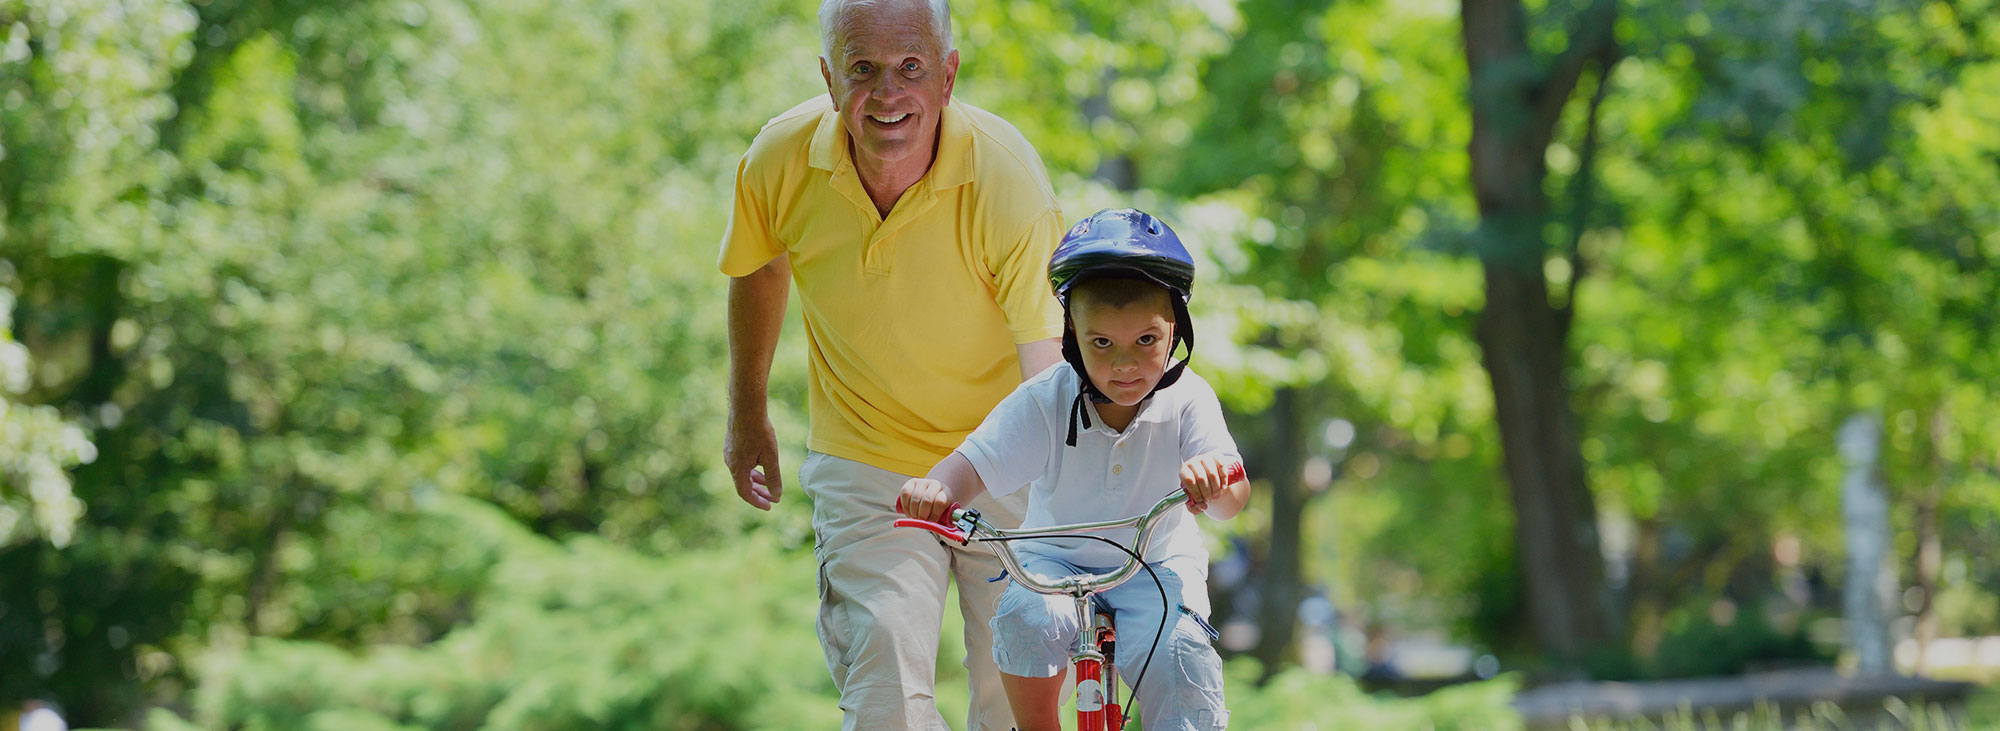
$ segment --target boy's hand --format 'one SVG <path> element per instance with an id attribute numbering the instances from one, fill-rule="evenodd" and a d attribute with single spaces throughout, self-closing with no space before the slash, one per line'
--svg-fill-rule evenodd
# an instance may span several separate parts
<path id="1" fill-rule="evenodd" d="M 1199 456 L 1186 461 L 1180 471 L 1182 489 L 1188 496 L 1187 507 L 1191 513 L 1200 514 L 1207 510 L 1209 502 L 1221 495 L 1230 484 L 1241 474 L 1232 461 L 1213 456 Z"/>
<path id="2" fill-rule="evenodd" d="M 953 501 L 945 484 L 935 479 L 913 478 L 904 483 L 896 507 L 899 512 L 908 517 L 943 524 L 950 518 L 949 514 Z"/>

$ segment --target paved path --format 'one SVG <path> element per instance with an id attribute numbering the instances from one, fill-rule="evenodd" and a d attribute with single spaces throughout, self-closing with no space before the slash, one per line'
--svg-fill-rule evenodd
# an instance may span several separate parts
<path id="1" fill-rule="evenodd" d="M 1879 714 L 1885 698 L 1921 699 L 1928 704 L 1940 704 L 1949 709 L 1961 707 L 1973 684 L 1897 676 L 1845 677 L 1828 668 L 1807 668 L 1724 677 L 1642 682 L 1576 682 L 1555 684 L 1522 691 L 1513 703 L 1530 729 L 1567 728 L 1571 716 L 1656 719 L 1690 706 L 1699 714 L 1712 708 L 1725 721 L 1735 712 L 1755 710 L 1760 704 L 1777 706 L 1789 718 L 1796 710 L 1820 703 L 1835 703 L 1855 716 Z"/>

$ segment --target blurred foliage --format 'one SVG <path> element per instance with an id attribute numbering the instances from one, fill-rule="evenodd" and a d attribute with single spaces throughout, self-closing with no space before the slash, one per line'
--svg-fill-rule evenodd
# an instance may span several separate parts
<path id="1" fill-rule="evenodd" d="M 718 462 L 725 378 L 724 281 L 712 268 L 736 160 L 764 120 L 821 90 L 810 4 L 386 0 L 0 0 L 0 305 L 0 456 L 0 703 L 39 694 L 62 701 L 80 724 L 188 723 L 249 728 L 823 727 L 834 707 L 811 630 L 808 502 L 797 489 L 770 515 L 742 508 Z M 1718 597 L 1805 617 L 1842 569 L 1834 429 L 1856 411 L 1880 412 L 1901 557 L 1917 553 L 1916 505 L 1930 507 L 1944 555 L 1935 610 L 1948 633 L 2000 633 L 2000 402 L 1994 302 L 2000 298 L 2000 13 L 1991 0 L 1889 4 L 1832 14 L 1809 2 L 1633 2 L 1617 30 L 1628 55 L 1607 78 L 1590 206 L 1566 210 L 1548 240 L 1576 238 L 1585 268 L 1548 260 L 1552 293 L 1576 281 L 1570 379 L 1606 537 L 1624 561 L 1612 584 L 1632 647 L 1623 674 L 1644 677 L 1741 667 L 1706 649 L 1796 636 L 1797 627 L 1704 621 Z M 1395 632 L 1437 629 L 1500 651 L 1520 618 L 1493 400 L 1471 327 L 1482 302 L 1465 148 L 1471 131 L 1457 5 L 1446 2 L 1122 2 L 966 4 L 956 9 L 962 97 L 1011 119 L 1045 155 L 1067 215 L 1138 204 L 1170 219 L 1203 260 L 1198 367 L 1223 395 L 1244 444 L 1264 442 L 1277 393 L 1296 393 L 1325 484 L 1303 516 L 1307 575 L 1356 623 Z M 1230 665 L 1238 725 L 1291 727 L 1342 712 L 1359 728 L 1504 717 L 1505 681 L 1412 702 L 1367 700 L 1347 680 L 1288 670 L 1252 691 L 1262 667 Z M 795 321 L 778 354 L 772 402 L 791 471 L 802 457 L 805 353 Z M 1586 120 L 1578 104 L 1548 154 L 1550 196 L 1573 203 Z M 1569 2 L 1531 3 L 1535 49 L 1560 50 Z M 1260 504 L 1220 530 L 1257 542 L 1272 510 Z M 1319 439 L 1338 418 L 1355 427 L 1350 440 Z"/>
<path id="2" fill-rule="evenodd" d="M 202 726 L 253 729 L 332 728 L 359 718 L 382 728 L 474 729 L 663 728 L 812 728 L 838 724 L 840 712 L 812 630 L 815 604 L 796 600 L 814 593 L 810 556 L 785 551 L 768 538 L 662 558 L 647 558 L 586 535 L 559 544 L 534 535 L 487 502 L 445 495 L 407 526 L 464 559 L 444 566 L 471 618 L 425 646 L 377 645 L 354 653 L 315 641 L 255 638 L 244 648 L 214 650 L 201 661 L 207 682 L 195 696 L 193 719 Z"/>
<path id="3" fill-rule="evenodd" d="M 0 546 L 41 537 L 58 547 L 70 543 L 83 504 L 74 497 L 67 469 L 94 460 L 97 451 L 80 427 L 67 421 L 52 406 L 24 404 L 14 400 L 27 389 L 33 377 L 33 366 L 26 348 L 11 338 L 12 292 L 0 288 L 0 341 Z"/>

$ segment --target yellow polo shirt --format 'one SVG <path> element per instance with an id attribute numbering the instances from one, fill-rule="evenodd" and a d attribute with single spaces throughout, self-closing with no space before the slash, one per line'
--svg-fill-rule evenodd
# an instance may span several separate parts
<path id="1" fill-rule="evenodd" d="M 1006 121 L 957 99 L 943 109 L 934 165 L 897 202 L 886 220 L 879 215 L 857 176 L 846 131 L 827 96 L 820 95 L 774 118 L 763 127 L 738 166 L 734 210 L 721 246 L 719 269 L 733 278 L 748 275 L 781 254 L 787 257 L 803 315 L 810 359 L 809 448 L 907 475 L 922 475 L 947 454 L 1021 381 L 1015 345 L 1061 336 L 1061 312 L 1045 278 L 1048 259 L 1065 228 L 1044 167 L 1032 146 Z"/>

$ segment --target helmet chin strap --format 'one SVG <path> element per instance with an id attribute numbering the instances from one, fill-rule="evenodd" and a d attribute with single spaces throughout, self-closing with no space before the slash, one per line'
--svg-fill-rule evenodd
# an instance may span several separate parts
<path id="1" fill-rule="evenodd" d="M 1073 399 L 1065 445 L 1072 447 L 1076 445 L 1079 421 L 1085 429 L 1092 427 L 1087 410 L 1083 407 L 1086 399 L 1094 403 L 1112 403 L 1111 399 L 1096 388 L 1083 362 L 1073 323 L 1065 312 L 1065 329 L 1062 348 L 1064 358 L 1078 374 L 1081 385 L 1077 396 Z M 1177 319 L 1174 336 L 1177 344 L 1185 347 L 1186 355 L 1167 369 L 1161 378 L 1141 401 L 1176 383 L 1191 359 L 1194 346 L 1194 329 L 1185 303 L 1177 297 L 1172 297 L 1173 305 Z"/>

